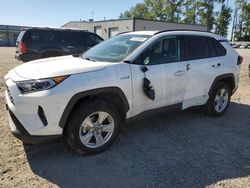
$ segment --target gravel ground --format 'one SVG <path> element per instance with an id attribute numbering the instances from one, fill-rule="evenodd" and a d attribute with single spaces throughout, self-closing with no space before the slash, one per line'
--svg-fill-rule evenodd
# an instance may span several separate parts
<path id="1" fill-rule="evenodd" d="M 40 145 L 26 145 L 12 136 L 8 125 L 3 95 L 4 87 L 3 77 L 8 70 L 19 64 L 14 58 L 15 48 L 0 48 L 0 136 L 2 140 L 0 144 L 0 187 L 116 187 L 157 187 L 230 187 L 234 188 L 243 187 L 250 187 L 250 81 L 247 68 L 250 61 L 250 50 L 237 50 L 245 58 L 242 66 L 240 87 L 233 96 L 230 111 L 220 118 L 211 118 L 206 116 L 198 109 L 191 109 L 181 112 L 175 112 L 158 114 L 130 124 L 124 127 L 120 135 L 112 147 L 107 152 L 92 156 L 82 156 L 72 153 L 63 142 Z"/>

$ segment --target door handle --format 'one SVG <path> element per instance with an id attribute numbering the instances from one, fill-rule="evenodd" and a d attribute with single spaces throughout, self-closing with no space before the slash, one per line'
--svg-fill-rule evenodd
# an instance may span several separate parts
<path id="1" fill-rule="evenodd" d="M 191 65 L 188 63 L 186 67 L 186 69 L 187 71 L 191 69 Z"/>
<path id="2" fill-rule="evenodd" d="M 174 75 L 178 76 L 182 75 L 186 72 L 182 70 L 180 70 L 174 73 L 176 74 Z"/>
<path id="3" fill-rule="evenodd" d="M 72 46 L 67 46 L 67 48 L 71 49 L 75 47 Z"/>

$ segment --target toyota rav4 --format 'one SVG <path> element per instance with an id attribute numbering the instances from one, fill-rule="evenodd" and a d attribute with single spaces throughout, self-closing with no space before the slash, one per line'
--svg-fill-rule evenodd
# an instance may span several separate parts
<path id="1" fill-rule="evenodd" d="M 16 137 L 28 143 L 38 143 L 51 141 L 59 138 L 64 137 L 71 148 L 76 152 L 91 154 L 103 151 L 111 145 L 118 133 L 122 123 L 126 120 L 131 119 L 158 109 L 178 109 L 182 110 L 194 106 L 204 106 L 207 113 L 216 117 L 223 115 L 228 109 L 231 96 L 237 88 L 239 81 L 239 74 L 242 58 L 229 44 L 226 39 L 211 33 L 195 31 L 182 31 L 146 31 L 123 33 L 97 45 L 83 54 L 76 56 L 65 56 L 32 61 L 21 65 L 9 71 L 5 78 L 7 90 L 5 94 L 9 117 L 10 128 Z"/>

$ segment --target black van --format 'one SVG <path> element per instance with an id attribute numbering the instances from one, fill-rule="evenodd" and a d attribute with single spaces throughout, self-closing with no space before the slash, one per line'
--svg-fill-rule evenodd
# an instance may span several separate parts
<path id="1" fill-rule="evenodd" d="M 21 31 L 17 39 L 16 46 L 17 44 L 17 49 L 15 57 L 17 59 L 25 62 L 41 58 L 53 57 L 57 56 L 75 54 L 79 54 L 87 50 L 97 44 L 103 41 L 103 39 L 94 33 L 88 32 L 83 30 L 67 29 L 38 28 L 32 28 Z"/>

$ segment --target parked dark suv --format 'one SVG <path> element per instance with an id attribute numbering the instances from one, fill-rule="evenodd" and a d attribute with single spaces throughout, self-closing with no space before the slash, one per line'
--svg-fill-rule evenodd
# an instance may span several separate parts
<path id="1" fill-rule="evenodd" d="M 37 59 L 57 56 L 75 54 L 79 54 L 83 52 L 97 44 L 103 41 L 103 39 L 94 33 L 89 32 L 81 30 L 67 29 L 38 28 L 32 28 L 21 31 L 17 39 L 16 46 L 17 44 L 17 49 L 15 57 L 17 59 L 25 62 Z"/>

